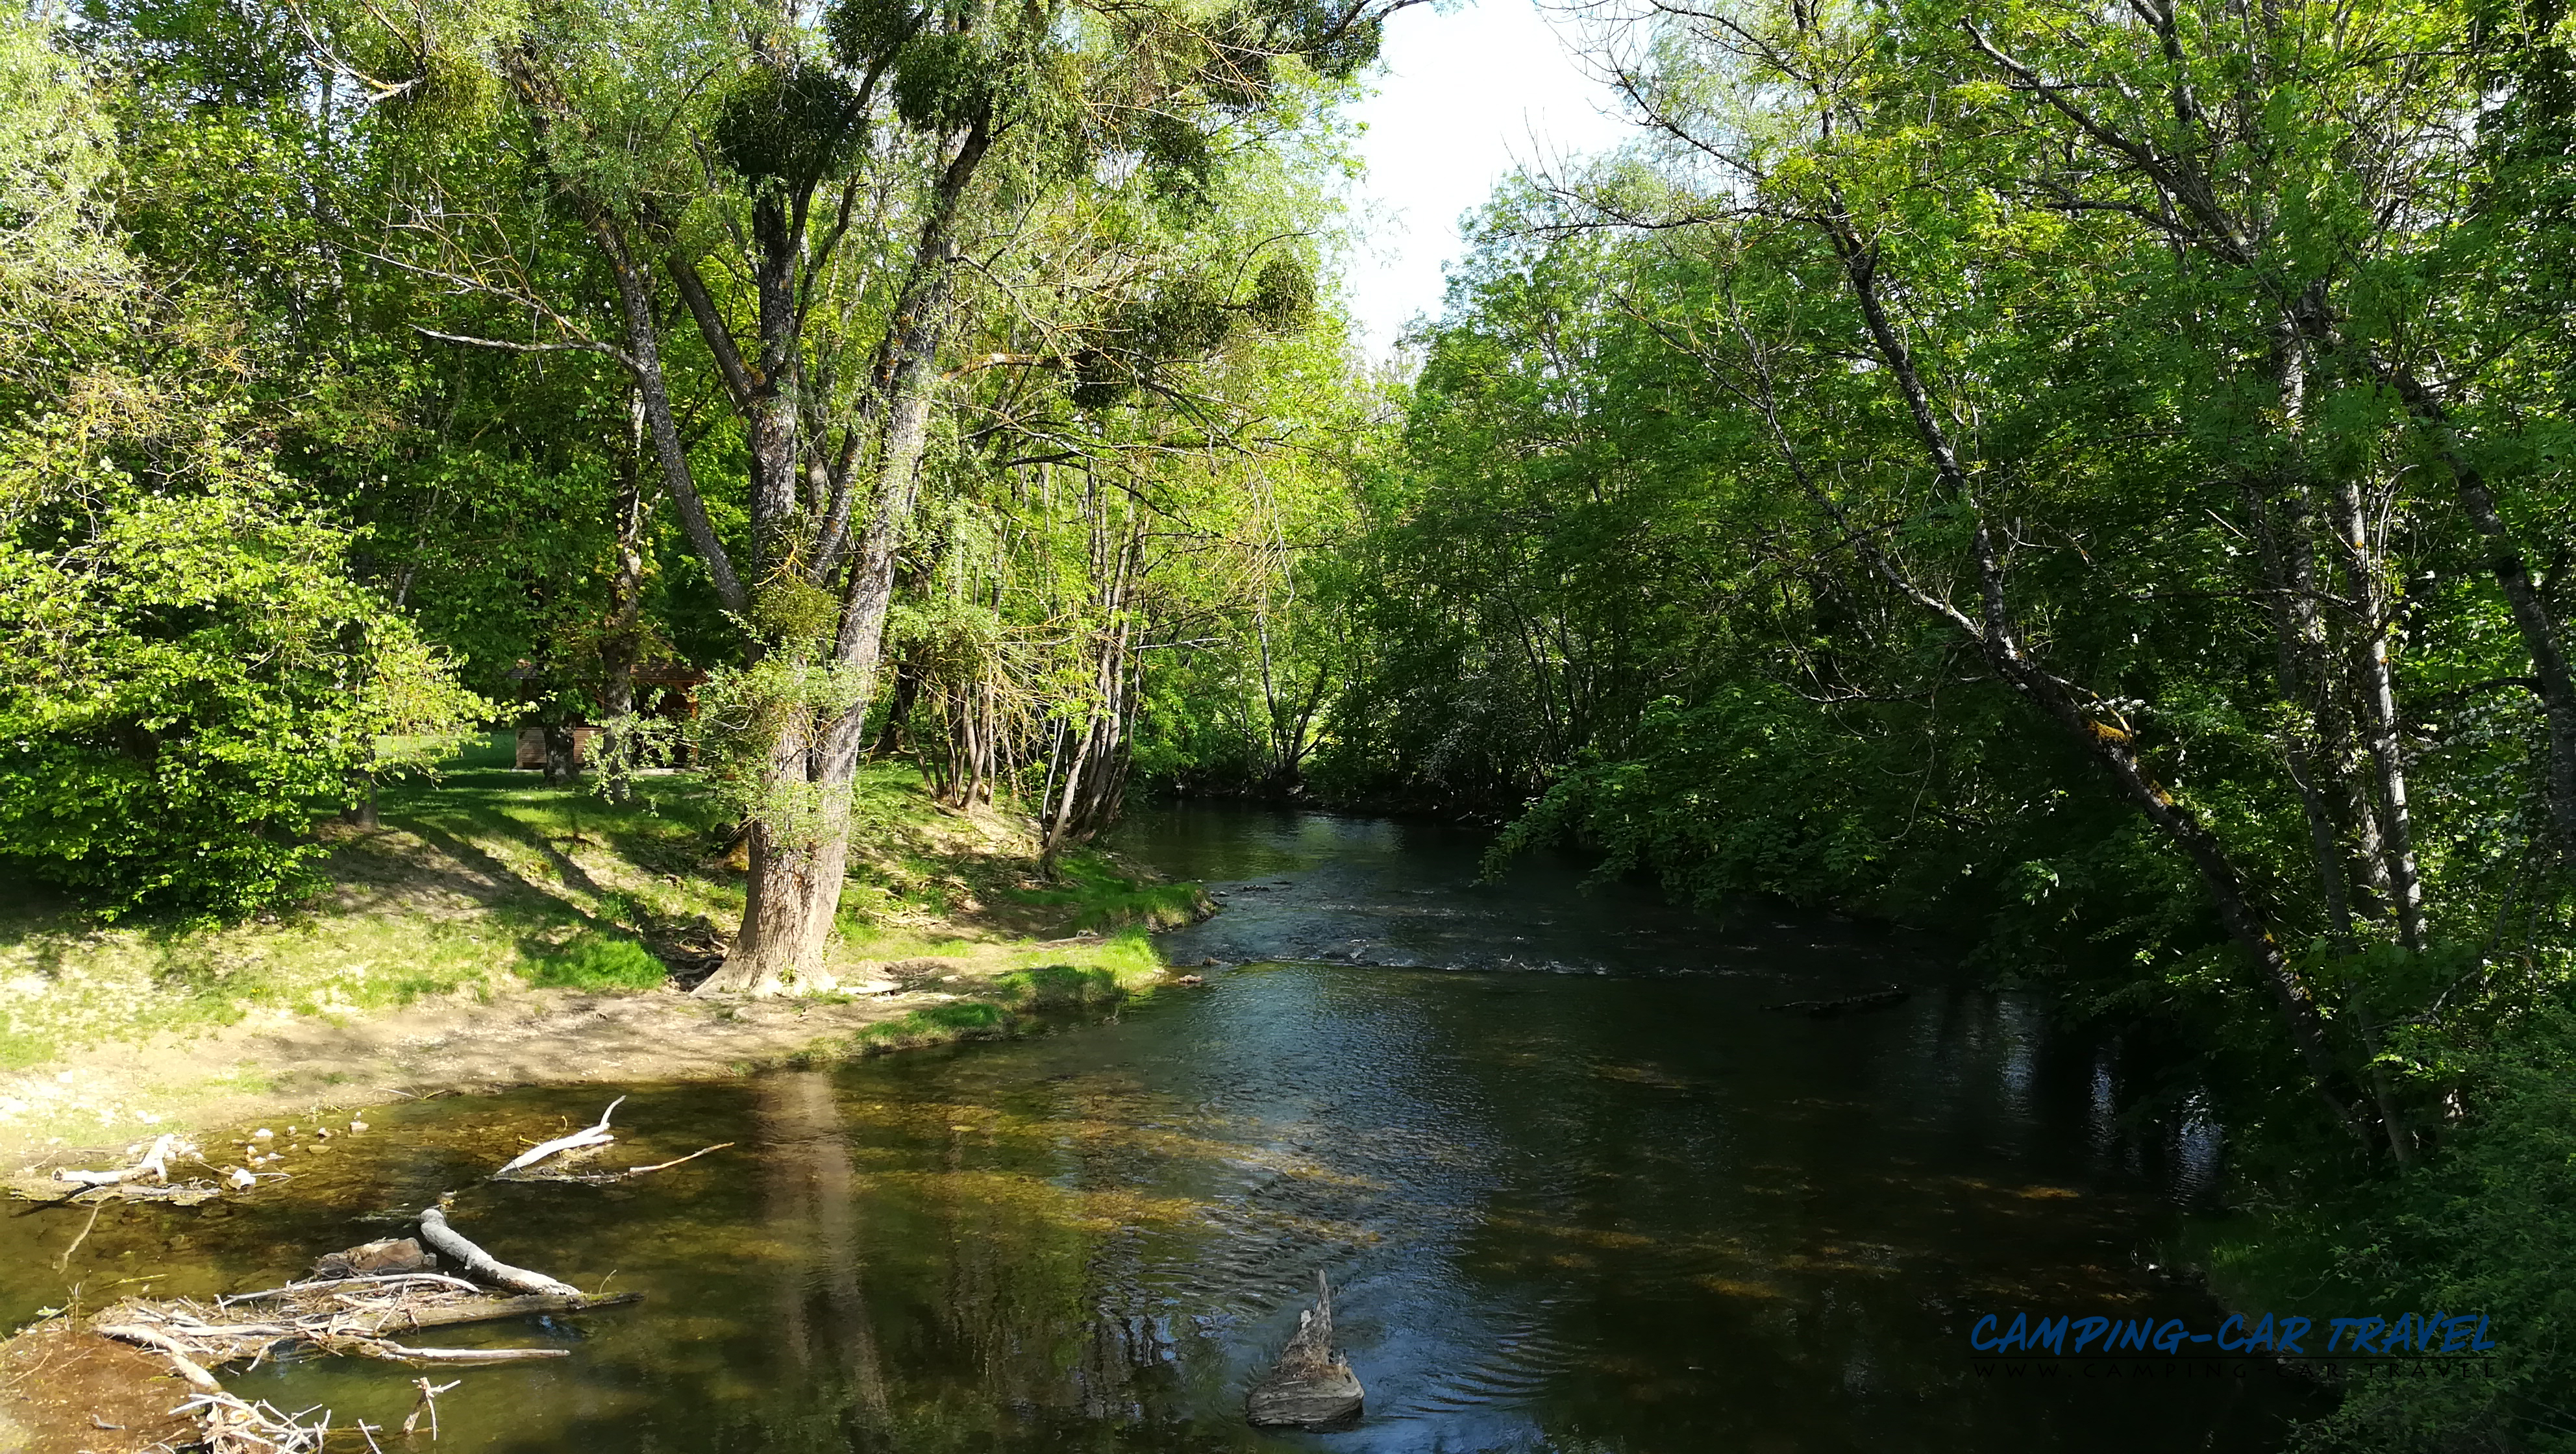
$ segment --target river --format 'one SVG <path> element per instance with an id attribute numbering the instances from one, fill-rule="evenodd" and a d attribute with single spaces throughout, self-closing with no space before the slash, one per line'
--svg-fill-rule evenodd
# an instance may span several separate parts
<path id="1" fill-rule="evenodd" d="M 2210 1196 L 2223 1138 L 2199 1119 L 2128 1124 L 2121 1109 L 2162 1065 L 2051 1022 L 2029 998 L 1978 990 L 1912 937 L 1829 920 L 1685 914 L 1627 887 L 1582 888 L 1578 864 L 1543 858 L 1479 885 L 1480 836 L 1457 827 L 1186 806 L 1137 815 L 1117 846 L 1171 874 L 1208 881 L 1227 911 L 1165 940 L 1209 979 L 1043 1035 L 711 1085 L 639 1087 L 617 1115 L 637 1159 L 732 1140 L 737 1148 L 624 1186 L 490 1185 L 466 1191 L 455 1220 L 504 1258 L 647 1299 L 570 1325 L 457 1330 L 446 1343 L 566 1340 L 571 1359 L 472 1371 L 441 1405 L 442 1449 L 713 1451 L 1439 1451 L 2269 1451 L 2315 1398 L 2259 1364 L 2210 1379 L 2043 1377 L 1969 1359 L 1974 1318 L 2021 1311 L 2217 1321 L 2206 1298 L 2151 1265 L 2181 1210 Z M 397 1231 L 403 1209 L 472 1183 L 509 1147 L 596 1115 L 596 1091 L 535 1089 L 395 1107 L 309 1172 L 298 1197 L 117 1216 L 94 1253 L 164 1293 L 289 1277 L 320 1251 Z M 1240 1422 L 1242 1392 L 1289 1332 L 1320 1268 L 1333 1280 L 1340 1343 L 1370 1392 L 1365 1420 L 1344 1432 L 1265 1436 Z M 227 1377 L 241 1395 L 397 1424 L 412 1398 L 399 1369 L 324 1359 Z M 1914 991 L 1903 1004 L 1824 1020 L 1760 1007 L 1896 985 Z M 0 1276 L 0 1314 L 23 1320 L 48 1278 Z"/>

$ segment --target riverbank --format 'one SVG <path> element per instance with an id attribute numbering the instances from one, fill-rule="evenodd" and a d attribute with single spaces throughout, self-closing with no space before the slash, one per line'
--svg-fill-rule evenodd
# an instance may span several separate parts
<path id="1" fill-rule="evenodd" d="M 908 766 L 871 767 L 858 785 L 862 829 L 826 989 L 772 1002 L 697 1000 L 682 989 L 719 962 L 742 907 L 742 873 L 721 811 L 689 776 L 646 777 L 634 802 L 618 805 L 499 766 L 497 745 L 434 783 L 387 789 L 376 829 L 336 828 L 319 890 L 298 909 L 233 926 L 97 925 L 21 889 L 0 916 L 0 1166 L 46 1165 L 165 1132 L 349 1108 L 446 1091 L 526 1084 L 727 1078 L 767 1065 L 998 1032 L 1035 1006 L 1133 991 L 1165 976 L 1145 931 L 1206 913 L 1205 895 L 1103 856 L 1075 856 L 1043 876 L 1028 825 L 1003 813 L 938 809 Z"/>

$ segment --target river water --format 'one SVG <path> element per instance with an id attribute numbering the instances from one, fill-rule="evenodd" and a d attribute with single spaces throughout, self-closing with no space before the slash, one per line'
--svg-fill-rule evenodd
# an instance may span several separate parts
<path id="1" fill-rule="evenodd" d="M 401 1106 L 307 1159 L 299 1195 L 194 1210 L 111 1210 L 69 1271 L 92 1306 L 123 1291 L 198 1292 L 282 1281 L 321 1251 L 400 1231 L 404 1212 L 457 1188 L 456 1224 L 505 1259 L 646 1299 L 569 1324 L 454 1330 L 448 1344 L 563 1341 L 570 1359 L 471 1371 L 441 1405 L 441 1449 L 715 1451 L 1438 1451 L 2272 1450 L 2313 1399 L 2257 1364 L 2220 1378 L 2046 1378 L 1970 1361 L 1966 1335 L 1981 1312 L 2176 1317 L 2212 1325 L 2216 1310 L 2151 1266 L 2180 1209 L 2208 1196 L 2223 1146 L 2199 1121 L 2128 1123 L 2121 1109 L 2161 1067 L 2049 1022 L 2029 1000 L 1970 988 L 1924 943 L 1833 921 L 1685 914 L 1545 859 L 1481 886 L 1473 832 L 1322 815 L 1177 807 L 1133 819 L 1118 846 L 1174 875 L 1208 881 L 1228 910 L 1166 939 L 1173 958 L 1212 961 L 1205 989 L 1166 989 L 1109 1017 L 1019 1039 L 706 1086 L 639 1087 L 616 1116 L 635 1162 L 731 1140 L 736 1148 L 618 1187 L 475 1183 L 518 1145 L 596 1116 L 596 1090 L 535 1090 Z M 1320 1268 L 1332 1278 L 1340 1344 L 1369 1390 L 1364 1421 L 1340 1433 L 1265 1435 L 1240 1422 L 1242 1393 L 1290 1330 Z M 244 1395 L 394 1425 L 412 1403 L 403 1372 L 380 1364 L 318 1359 L 228 1377 Z M 0 1315 L 19 1320 L 62 1289 L 49 1264 L 83 1213 L 15 1214 L 0 1231 Z M 1825 1020 L 1760 1007 L 1896 985 L 1914 991 L 1904 1004 Z"/>

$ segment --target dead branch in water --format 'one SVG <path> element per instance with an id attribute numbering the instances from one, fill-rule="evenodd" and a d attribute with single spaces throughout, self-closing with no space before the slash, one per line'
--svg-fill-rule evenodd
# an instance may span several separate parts
<path id="1" fill-rule="evenodd" d="M 657 1172 L 719 1150 L 730 1148 L 734 1143 L 719 1143 L 665 1162 L 597 1173 L 553 1172 L 533 1172 L 507 1177 L 514 1181 L 538 1181 L 596 1185 L 610 1184 Z M 504 1179 L 496 1175 L 495 1180 Z"/>
<path id="2" fill-rule="evenodd" d="M 326 1411 L 320 1424 L 306 1425 L 298 1421 L 306 1415 L 288 1415 L 263 1402 L 250 1404 L 216 1387 L 200 1391 L 172 1412 L 192 1414 L 207 1434 L 202 1446 L 210 1454 L 301 1454 L 322 1449 L 329 1435 L 329 1416 Z"/>
<path id="3" fill-rule="evenodd" d="M 626 1097 L 622 1095 L 608 1105 L 597 1123 L 580 1131 L 539 1144 L 506 1164 L 495 1173 L 493 1179 L 503 1179 L 556 1155 L 571 1151 L 605 1146 L 614 1140 L 614 1134 L 608 1129 L 611 1115 Z"/>
<path id="4" fill-rule="evenodd" d="M 222 1300 L 211 1308 L 188 1299 L 127 1300 L 99 1315 L 92 1329 L 103 1336 L 156 1349 L 207 1366 L 302 1352 L 346 1354 L 400 1362 L 488 1362 L 559 1356 L 564 1350 L 416 1349 L 394 1342 L 391 1335 L 534 1315 L 585 1312 L 640 1301 L 641 1294 L 498 1296 L 438 1275 L 414 1275 L 399 1279 L 346 1279 L 299 1285 Z M 227 1312 L 245 1302 L 260 1304 L 263 1314 L 247 1321 Z"/>
<path id="5" fill-rule="evenodd" d="M 415 1433 L 418 1422 L 425 1410 L 429 1418 L 431 1439 L 434 1443 L 438 1437 L 438 1426 L 435 1400 L 438 1396 L 460 1386 L 456 1381 L 434 1386 L 427 1377 L 414 1380 L 419 1396 L 414 1409 L 402 1425 L 402 1432 L 407 1437 Z"/>
<path id="6" fill-rule="evenodd" d="M 449 1227 L 436 1207 L 422 1216 L 422 1237 L 489 1282 L 531 1291 L 513 1297 L 443 1273 L 401 1269 L 321 1277 L 214 1300 L 211 1306 L 189 1299 L 127 1299 L 90 1320 L 90 1333 L 155 1351 L 196 1392 L 176 1411 L 197 1421 L 209 1454 L 319 1454 L 330 1434 L 330 1416 L 308 1425 L 312 1410 L 292 1415 L 227 1394 L 209 1368 L 279 1355 L 325 1353 L 449 1367 L 550 1360 L 571 1356 L 561 1348 L 425 1348 L 397 1341 L 395 1334 L 535 1315 L 583 1312 L 640 1301 L 640 1293 L 592 1297 L 549 1277 L 501 1264 Z M 321 1260 L 322 1267 L 400 1265 L 421 1255 L 416 1244 L 373 1242 Z M 403 1429 L 410 1434 L 425 1412 L 437 1437 L 436 1397 L 458 1385 L 436 1385 L 417 1379 L 421 1399 Z M 359 1433 L 375 1448 L 371 1430 L 360 1424 Z"/>
<path id="7" fill-rule="evenodd" d="M 93 1230 L 105 1205 L 104 1200 L 94 1204 L 91 1216 L 80 1232 L 57 1259 L 55 1270 L 59 1273 L 66 1270 L 69 1261 Z"/>
<path id="8" fill-rule="evenodd" d="M 552 1359 L 570 1357 L 570 1350 L 538 1348 L 468 1348 L 456 1349 L 434 1348 L 412 1348 L 389 1342 L 381 1343 L 382 1351 L 369 1354 L 392 1361 L 457 1365 L 479 1365 Z"/>
<path id="9" fill-rule="evenodd" d="M 387 1273 L 298 1282 L 277 1288 L 218 1297 L 216 1305 L 219 1309 L 242 1303 L 286 1296 L 295 1296 L 355 1285 L 384 1286 L 411 1283 L 445 1287 L 477 1294 L 483 1292 L 479 1286 L 466 1280 L 434 1272 Z"/>
<path id="10" fill-rule="evenodd" d="M 9 1196 L 42 1204 L 91 1204 L 108 1201 L 149 1201 L 192 1207 L 222 1197 L 222 1188 L 204 1180 L 164 1185 L 135 1181 L 97 1185 L 63 1181 L 48 1177 L 24 1176 L 6 1179 Z"/>
<path id="11" fill-rule="evenodd" d="M 123 1169 L 94 1171 L 74 1169 L 57 1169 L 52 1174 L 53 1180 L 91 1187 L 116 1185 L 132 1180 L 147 1178 L 157 1183 L 166 1184 L 169 1179 L 167 1163 L 172 1156 L 190 1153 L 193 1149 L 184 1145 L 175 1134 L 163 1134 L 156 1139 L 140 1161 Z"/>

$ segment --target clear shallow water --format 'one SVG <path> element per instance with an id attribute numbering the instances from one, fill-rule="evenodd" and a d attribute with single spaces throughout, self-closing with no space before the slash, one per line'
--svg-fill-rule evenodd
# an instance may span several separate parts
<path id="1" fill-rule="evenodd" d="M 2116 1107 L 2140 1069 L 2010 997 L 1953 988 L 1919 946 L 1845 925 L 1702 920 L 1618 891 L 1579 894 L 1565 865 L 1533 864 L 1496 888 L 1471 882 L 1480 838 L 1451 829 L 1301 815 L 1177 809 L 1129 825 L 1127 852 L 1228 889 L 1229 912 L 1170 938 L 1174 957 L 1224 961 L 1205 990 L 1168 990 L 1108 1020 L 1031 1038 L 708 1087 L 642 1087 L 617 1115 L 635 1162 L 730 1139 L 739 1146 L 625 1187 L 474 1184 L 521 1142 L 595 1117 L 599 1093 L 537 1090 L 373 1113 L 369 1134 L 308 1155 L 301 1198 L 188 1211 L 110 1211 L 67 1273 L 91 1290 L 177 1265 L 165 1292 L 265 1285 L 322 1252 L 394 1230 L 381 1216 L 463 1188 L 456 1221 L 505 1259 L 648 1297 L 564 1329 L 506 1326 L 443 1337 L 448 1343 L 565 1340 L 575 1356 L 546 1366 L 470 1370 L 442 1407 L 443 1449 L 1365 1451 L 2269 1450 L 2303 1395 L 2273 1380 L 2087 1385 L 1978 1378 L 1965 1356 L 1966 1327 L 1984 1310 L 2211 1317 L 2207 1304 L 2147 1271 L 2150 1242 L 2215 1171 L 2216 1134 L 2204 1126 L 2122 1131 Z M 1286 1335 L 1320 1265 L 1334 1276 L 1341 1343 L 1370 1391 L 1366 1421 L 1345 1433 L 1265 1437 L 1240 1424 L 1241 1392 Z M 400 1369 L 326 1360 L 231 1378 L 243 1394 L 397 1424 L 411 1401 Z M 42 1212 L 0 1222 L 0 1313 L 61 1299 L 50 1265 L 86 1213 Z M 1903 1006 L 1822 1022 L 1757 1007 L 1898 982 L 1917 990 Z M 1276 963 L 1330 953 L 1372 963 Z"/>

